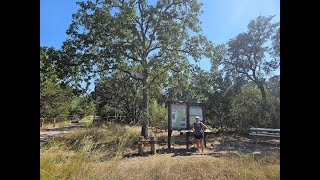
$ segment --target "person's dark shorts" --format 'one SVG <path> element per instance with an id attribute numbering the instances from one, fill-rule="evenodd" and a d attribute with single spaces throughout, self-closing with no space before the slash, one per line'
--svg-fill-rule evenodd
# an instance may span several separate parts
<path id="1" fill-rule="evenodd" d="M 203 134 L 199 135 L 194 135 L 195 139 L 203 139 Z"/>

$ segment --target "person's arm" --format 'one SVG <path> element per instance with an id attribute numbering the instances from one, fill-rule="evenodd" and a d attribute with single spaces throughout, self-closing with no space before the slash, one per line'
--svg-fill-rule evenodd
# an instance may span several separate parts
<path id="1" fill-rule="evenodd" d="M 208 128 L 207 127 L 204 123 L 201 123 L 202 127 L 204 131 Z"/>
<path id="2" fill-rule="evenodd" d="M 192 124 L 192 130 L 195 131 L 194 128 L 194 124 Z"/>

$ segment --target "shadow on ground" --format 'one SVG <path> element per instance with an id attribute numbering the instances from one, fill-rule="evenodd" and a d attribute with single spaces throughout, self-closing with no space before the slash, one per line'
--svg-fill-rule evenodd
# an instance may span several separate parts
<path id="1" fill-rule="evenodd" d="M 172 137 L 173 144 L 169 150 L 167 143 L 163 141 L 166 140 L 166 137 L 156 137 L 162 141 L 161 145 L 157 145 L 156 154 L 172 154 L 172 157 L 179 156 L 204 155 L 215 157 L 236 157 L 242 155 L 250 155 L 254 156 L 265 155 L 280 155 L 280 139 L 261 139 L 257 142 L 250 137 L 236 136 L 229 135 L 225 136 L 217 136 L 211 135 L 207 136 L 207 141 L 205 149 L 203 154 L 196 152 L 195 139 L 190 135 L 190 142 L 188 150 L 186 144 L 186 135 L 177 135 Z M 147 156 L 151 155 L 149 145 L 146 145 L 144 149 L 144 155 L 141 156 Z M 128 153 L 123 156 L 129 158 L 132 157 L 139 156 L 138 152 L 134 153 Z"/>

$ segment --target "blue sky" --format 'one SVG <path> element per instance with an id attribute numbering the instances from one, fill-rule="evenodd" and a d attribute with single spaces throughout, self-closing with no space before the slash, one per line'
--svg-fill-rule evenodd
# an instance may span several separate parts
<path id="1" fill-rule="evenodd" d="M 279 22 L 280 20 L 280 0 L 199 0 L 203 5 L 202 7 L 203 13 L 201 17 L 203 34 L 211 41 L 216 44 L 226 43 L 230 39 L 235 37 L 239 34 L 246 31 L 249 21 L 254 19 L 260 15 L 268 16 L 269 15 L 276 15 L 273 20 Z M 203 59 L 199 64 L 203 70 L 209 70 L 211 66 L 209 59 Z"/>
<path id="2" fill-rule="evenodd" d="M 250 20 L 254 19 L 260 15 L 276 15 L 273 21 L 280 21 L 280 0 L 199 0 L 203 5 L 202 7 L 203 13 L 200 18 L 202 22 L 202 33 L 215 44 L 225 43 L 230 39 L 247 30 L 247 25 Z M 78 8 L 76 4 L 76 0 L 40 0 L 40 46 L 52 46 L 59 49 L 63 41 L 68 37 L 65 33 L 72 21 L 72 14 L 76 12 Z M 198 65 L 205 70 L 209 70 L 211 65 L 209 59 L 202 59 Z M 279 69 L 275 74 L 280 74 Z"/>

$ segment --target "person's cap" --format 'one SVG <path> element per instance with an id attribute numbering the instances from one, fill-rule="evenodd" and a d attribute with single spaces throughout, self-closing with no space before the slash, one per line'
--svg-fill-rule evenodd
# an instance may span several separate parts
<path id="1" fill-rule="evenodd" d="M 195 119 L 200 119 L 199 116 L 196 116 Z"/>

